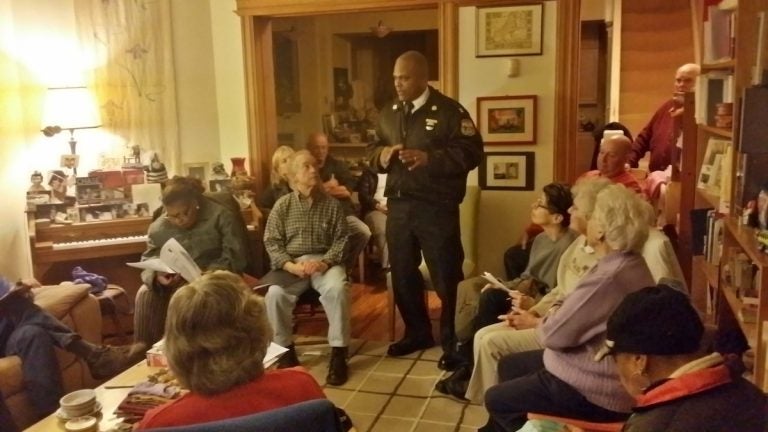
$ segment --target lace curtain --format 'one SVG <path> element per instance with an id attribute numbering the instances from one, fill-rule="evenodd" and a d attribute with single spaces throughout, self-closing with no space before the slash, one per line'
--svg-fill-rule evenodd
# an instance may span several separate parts
<path id="1" fill-rule="evenodd" d="M 178 135 L 171 25 L 170 0 L 75 0 L 74 5 L 78 35 L 85 53 L 92 56 L 94 64 L 93 88 L 101 105 L 103 127 L 110 132 L 123 138 L 127 148 L 138 144 L 146 157 L 149 151 L 156 151 L 171 173 L 180 173 L 180 147 Z"/>

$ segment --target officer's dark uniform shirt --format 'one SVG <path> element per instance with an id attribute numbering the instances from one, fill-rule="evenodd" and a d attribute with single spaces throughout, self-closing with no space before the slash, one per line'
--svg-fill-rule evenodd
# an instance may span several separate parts
<path id="1" fill-rule="evenodd" d="M 381 112 L 377 134 L 379 141 L 371 145 L 368 150 L 370 166 L 379 172 L 388 172 L 385 196 L 392 199 L 407 198 L 440 204 L 459 204 L 465 195 L 467 173 L 479 165 L 483 151 L 482 139 L 467 111 L 457 102 L 443 95 L 433 88 L 428 87 L 429 95 L 425 104 L 415 110 L 406 122 L 403 102 L 397 101 L 384 107 Z M 417 149 L 425 151 L 428 155 L 428 163 L 411 171 L 398 159 L 397 154 L 393 155 L 387 168 L 383 168 L 379 162 L 379 155 L 385 146 L 395 145 L 403 143 L 405 149 Z"/>

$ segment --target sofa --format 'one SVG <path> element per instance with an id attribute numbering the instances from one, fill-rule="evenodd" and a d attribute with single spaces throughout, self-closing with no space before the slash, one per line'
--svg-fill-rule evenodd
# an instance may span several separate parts
<path id="1" fill-rule="evenodd" d="M 81 335 L 85 340 L 97 344 L 101 343 L 101 315 L 98 300 L 89 294 L 89 285 L 81 284 L 63 283 L 59 285 L 46 286 L 33 290 L 35 303 Z M 18 428 L 24 429 L 39 420 L 31 405 L 24 387 L 21 366 L 21 359 L 17 356 L 0 357 L 0 392 Z M 86 363 L 67 351 L 56 350 L 65 393 L 84 388 L 93 388 L 99 383 L 92 378 Z"/>

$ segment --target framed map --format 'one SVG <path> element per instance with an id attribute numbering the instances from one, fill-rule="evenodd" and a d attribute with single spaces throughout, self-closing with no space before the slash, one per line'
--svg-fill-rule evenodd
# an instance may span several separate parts
<path id="1" fill-rule="evenodd" d="M 477 8 L 476 23 L 476 57 L 503 56 L 542 55 L 543 13 L 543 4 L 536 4 L 497 7 Z"/>

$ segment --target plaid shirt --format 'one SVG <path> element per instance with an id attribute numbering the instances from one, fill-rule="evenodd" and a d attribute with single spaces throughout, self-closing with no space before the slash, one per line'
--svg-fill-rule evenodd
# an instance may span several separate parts
<path id="1" fill-rule="evenodd" d="M 303 255 L 312 254 L 321 254 L 329 266 L 340 264 L 347 239 L 347 225 L 342 206 L 337 200 L 321 192 L 314 192 L 311 200 L 300 196 L 299 192 L 293 192 L 278 199 L 269 215 L 265 230 L 264 244 L 269 255 L 273 269 L 282 269 L 285 263 Z"/>

